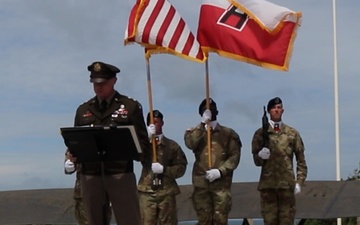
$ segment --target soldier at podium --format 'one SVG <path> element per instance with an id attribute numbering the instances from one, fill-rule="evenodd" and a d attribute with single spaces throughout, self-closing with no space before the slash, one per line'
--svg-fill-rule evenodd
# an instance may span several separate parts
<path id="1" fill-rule="evenodd" d="M 102 163 L 98 162 L 87 162 L 81 163 L 81 171 L 80 175 L 81 191 L 86 213 L 89 221 L 89 225 L 99 225 L 104 224 L 104 192 L 106 202 L 111 204 L 115 219 L 118 225 L 140 225 L 140 213 L 136 181 L 135 175 L 133 169 L 133 159 L 121 160 L 107 161 Z M 93 89 L 96 95 L 92 98 L 79 106 L 76 111 L 74 126 L 103 125 L 134 125 L 141 147 L 143 153 L 146 154 L 150 151 L 148 136 L 146 128 L 141 104 L 137 101 L 116 91 L 114 87 L 117 81 L 116 75 L 121 71 L 117 67 L 103 62 L 98 61 L 89 65 L 87 68 L 90 73 L 90 81 L 93 85 Z M 69 159 L 76 164 L 76 159 L 70 152 Z"/>

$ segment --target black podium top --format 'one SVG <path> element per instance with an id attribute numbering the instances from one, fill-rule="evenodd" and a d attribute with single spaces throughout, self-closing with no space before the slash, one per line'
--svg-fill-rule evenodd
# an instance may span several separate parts
<path id="1" fill-rule="evenodd" d="M 127 126 L 88 126 L 66 127 L 60 128 L 61 134 L 68 149 L 77 159 L 77 163 L 90 162 L 110 161 L 123 160 L 138 159 L 140 154 L 142 153 L 140 145 L 134 126 L 131 125 Z"/>

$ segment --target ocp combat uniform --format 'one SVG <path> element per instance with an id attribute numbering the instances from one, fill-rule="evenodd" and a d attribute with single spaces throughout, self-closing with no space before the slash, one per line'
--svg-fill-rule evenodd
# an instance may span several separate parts
<path id="1" fill-rule="evenodd" d="M 296 183 L 303 184 L 307 176 L 307 167 L 304 154 L 304 147 L 302 139 L 297 130 L 283 123 L 282 122 L 281 130 L 277 132 L 270 125 L 267 132 L 269 138 L 268 147 L 271 152 L 270 159 L 264 160 L 258 156 L 258 152 L 263 148 L 263 129 L 261 128 L 256 131 L 253 137 L 252 146 L 253 159 L 256 166 L 261 166 L 261 173 L 258 188 L 260 192 L 261 202 L 261 212 L 264 219 L 265 225 L 293 225 L 296 210 L 295 207 L 295 200 L 294 189 Z M 293 170 L 293 157 L 295 156 L 297 162 L 296 169 L 296 179 Z"/>
<path id="2" fill-rule="evenodd" d="M 205 177 L 206 172 L 209 168 L 207 140 L 207 132 L 202 122 L 196 127 L 186 131 L 184 136 L 185 144 L 188 148 L 192 150 L 195 156 L 195 160 L 192 173 L 192 181 L 194 188 L 192 197 L 193 205 L 196 211 L 198 220 L 198 225 L 227 225 L 228 215 L 232 207 L 231 192 L 231 188 L 233 172 L 238 166 L 240 159 L 240 153 L 242 145 L 238 134 L 232 129 L 218 124 L 211 132 L 211 140 L 212 168 L 216 168 L 220 170 L 221 176 L 219 179 L 209 182 Z"/>
<path id="3" fill-rule="evenodd" d="M 80 178 L 80 174 L 77 170 L 76 174 L 76 178 L 75 182 L 74 193 L 73 198 L 75 202 L 74 210 L 75 217 L 79 225 L 89 225 L 88 220 L 86 216 L 85 208 L 83 202 L 81 194 Z M 108 210 L 108 214 L 109 218 L 111 218 L 111 210 L 109 206 Z M 107 221 L 110 221 L 111 219 L 107 219 Z"/>
<path id="4" fill-rule="evenodd" d="M 162 185 L 157 188 L 152 187 L 154 175 L 151 169 L 151 158 L 143 165 L 142 173 L 138 183 L 138 189 L 139 193 L 141 218 L 142 225 L 178 225 L 176 202 L 176 195 L 180 193 L 180 190 L 176 181 L 176 179 L 182 177 L 186 171 L 187 161 L 186 157 L 180 146 L 173 140 L 168 138 L 161 134 L 157 139 L 156 148 L 156 154 L 157 162 L 161 163 L 164 167 L 164 172 L 158 175 Z"/>

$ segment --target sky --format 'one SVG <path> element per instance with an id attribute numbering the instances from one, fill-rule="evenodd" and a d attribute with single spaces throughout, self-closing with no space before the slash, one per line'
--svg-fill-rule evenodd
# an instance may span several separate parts
<path id="1" fill-rule="evenodd" d="M 123 41 L 129 13 L 135 0 L 110 0 L 106 1 L 88 0 L 55 0 L 51 1 L 37 0 L 1 0 L 0 17 L 0 114 L 3 119 L 0 140 L 0 191 L 13 190 L 60 188 L 70 188 L 74 186 L 75 175 L 64 175 L 63 164 L 65 147 L 59 128 L 72 126 L 76 108 L 94 95 L 87 68 L 93 61 L 102 61 L 115 65 L 121 69 L 116 86 L 119 92 L 136 99 L 142 104 L 145 117 L 149 108 L 145 60 L 143 48 L 137 44 L 124 46 Z M 302 13 L 302 24 L 298 31 L 288 72 L 272 70 L 221 57 L 213 53 L 209 57 L 210 96 L 216 101 L 219 110 L 218 123 L 231 127 L 239 134 L 243 145 L 240 163 L 234 173 L 233 182 L 249 182 L 258 181 L 260 168 L 254 165 L 251 153 L 251 140 L 255 130 L 260 127 L 263 107 L 272 98 L 278 96 L 283 100 L 284 108 L 283 122 L 297 129 L 303 138 L 308 169 L 308 180 L 336 180 L 335 103 L 334 84 L 338 89 L 338 96 L 340 151 L 339 163 L 341 178 L 345 179 L 353 174 L 355 169 L 359 168 L 360 154 L 358 150 L 360 121 L 358 116 L 360 93 L 358 86 L 360 80 L 358 62 L 360 55 L 360 31 L 358 22 L 360 18 L 360 0 L 341 0 L 336 3 L 337 65 L 338 79 L 334 80 L 333 7 L 331 0 L 273 0 L 274 3 Z M 186 155 L 189 163 L 185 175 L 177 180 L 179 184 L 191 184 L 191 174 L 194 157 L 192 152 L 185 147 L 183 136 L 186 129 L 197 125 L 201 119 L 197 112 L 198 106 L 205 97 L 205 65 L 166 54 L 161 54 L 150 57 L 150 67 L 153 107 L 164 114 L 164 134 L 179 143 Z M 196 33 L 201 0 L 171 0 L 172 4 L 188 25 L 194 34 Z M 135 162 L 135 171 L 138 179 L 141 166 Z"/>

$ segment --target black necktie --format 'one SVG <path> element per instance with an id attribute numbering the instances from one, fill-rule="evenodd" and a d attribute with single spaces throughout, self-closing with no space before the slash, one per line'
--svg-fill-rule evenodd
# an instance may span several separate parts
<path id="1" fill-rule="evenodd" d="M 105 100 L 101 102 L 100 107 L 100 112 L 105 112 L 107 108 L 107 100 L 106 102 Z"/>

